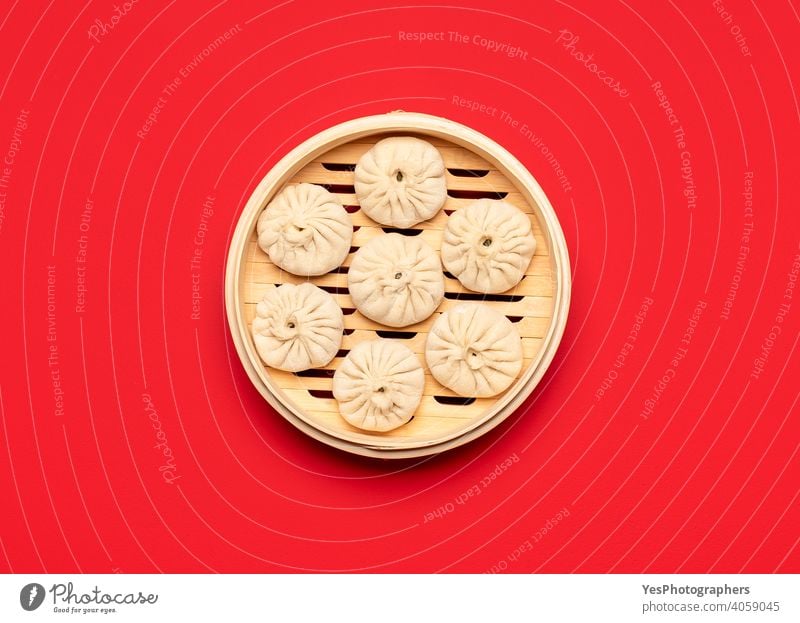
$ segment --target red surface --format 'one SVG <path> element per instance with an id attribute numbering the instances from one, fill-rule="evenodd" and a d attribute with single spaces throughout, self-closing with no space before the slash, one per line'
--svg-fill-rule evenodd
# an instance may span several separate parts
<path id="1" fill-rule="evenodd" d="M 0 478 L 0 570 L 19 572 L 282 571 L 291 570 L 631 572 L 799 572 L 800 568 L 798 353 L 800 291 L 787 289 L 798 253 L 798 76 L 800 20 L 791 2 L 723 2 L 731 22 L 709 2 L 511 3 L 464 0 L 456 6 L 393 8 L 361 2 L 263 4 L 214 2 L 137 3 L 94 42 L 87 34 L 96 19 L 111 22 L 113 2 L 5 2 L 0 13 L 0 154 L 19 143 L 1 185 L 0 260 L 3 270 Z M 232 229 L 249 194 L 274 163 L 298 142 L 339 121 L 395 109 L 422 111 L 451 118 L 487 134 L 520 158 L 544 187 L 564 228 L 575 276 L 569 323 L 554 364 L 525 407 L 490 434 L 469 446 L 419 463 L 383 463 L 338 453 L 304 436 L 270 410 L 246 378 L 232 345 L 223 309 L 223 268 Z M 680 149 L 651 83 L 659 81 L 683 129 L 697 201 L 687 206 Z M 745 172 L 752 171 L 752 231 L 745 260 L 736 268 L 745 222 Z M 229 39 L 195 64 L 172 95 L 162 91 L 211 41 L 238 24 Z M 629 93 L 623 98 L 570 53 L 594 53 L 594 63 Z M 519 131 L 527 123 L 559 162 L 569 183 L 561 183 L 541 149 Z M 630 353 L 625 345 L 638 309 L 648 296 L 653 301 Z M 524 48 L 515 59 L 483 47 L 473 35 Z M 444 41 L 401 42 L 398 31 L 444 32 Z M 174 472 L 164 471 L 153 417 L 174 457 Z M 455 95 L 498 108 L 495 116 L 454 105 Z M 203 244 L 195 244 L 207 195 L 215 197 Z M 85 247 L 85 307 L 77 310 L 81 247 Z M 752 375 L 773 325 L 779 328 L 760 374 Z M 672 359 L 691 324 L 697 324 L 683 359 L 674 366 Z M 200 317 L 192 320 L 192 273 L 199 279 Z M 149 132 L 136 136 L 162 95 L 164 104 Z M 641 415 L 663 376 L 669 379 L 646 418 Z M 563 28 L 580 37 L 572 49 L 555 40 Z M 518 458 L 494 480 L 483 479 L 510 456 Z M 732 284 L 738 286 L 728 319 L 722 311 Z M 603 396 L 595 394 L 610 370 L 617 375 Z M 734 25 L 745 38 L 750 57 L 739 50 Z M 57 371 L 63 396 L 55 402 L 53 376 Z M 466 44 L 448 41 L 450 31 L 468 36 Z M 199 269 L 190 264 L 195 247 L 202 250 Z M 520 123 L 516 128 L 499 117 L 502 109 Z M 689 320 L 698 304 L 706 306 L 696 323 Z M 48 266 L 54 300 L 48 313 Z"/>

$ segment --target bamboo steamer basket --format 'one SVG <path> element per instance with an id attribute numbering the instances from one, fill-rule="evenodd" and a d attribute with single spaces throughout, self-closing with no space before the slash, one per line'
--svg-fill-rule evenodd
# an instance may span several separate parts
<path id="1" fill-rule="evenodd" d="M 331 446 L 360 455 L 387 458 L 421 457 L 451 449 L 473 440 L 501 423 L 531 394 L 551 362 L 563 334 L 567 318 L 571 284 L 569 261 L 564 235 L 550 203 L 538 183 L 516 158 L 489 138 L 465 126 L 443 118 L 420 113 L 396 112 L 345 121 L 310 138 L 283 157 L 257 186 L 241 214 L 231 242 L 226 269 L 225 297 L 228 320 L 236 349 L 250 380 L 275 411 L 308 435 Z M 389 230 L 417 236 L 439 251 L 448 214 L 480 197 L 501 198 L 529 214 L 538 247 L 522 282 L 501 295 L 484 295 L 469 291 L 445 272 L 445 298 L 432 317 L 400 330 L 381 325 L 359 314 L 348 294 L 346 272 L 356 250 L 365 242 Z M 490 306 L 511 319 L 523 340 L 524 364 L 516 380 L 505 392 L 490 398 L 462 398 L 441 385 L 431 375 L 424 358 L 425 338 L 438 315 L 465 300 Z M 325 275 L 309 278 L 292 275 L 275 266 L 257 245 L 256 222 L 263 209 L 285 186 L 305 182 L 323 185 L 337 195 L 350 214 L 355 228 L 350 254 L 340 268 Z M 354 192 L 354 167 L 360 156 L 382 138 L 401 135 L 416 136 L 432 143 L 442 154 L 447 170 L 448 199 L 436 217 L 405 230 L 386 228 L 368 218 L 359 208 Z M 426 374 L 423 397 L 412 421 L 386 433 L 372 433 L 352 427 L 341 417 L 331 391 L 333 372 L 356 342 L 378 338 L 399 340 L 417 354 Z M 342 349 L 328 366 L 296 374 L 265 367 L 257 354 L 250 331 L 256 305 L 267 289 L 286 283 L 299 283 L 309 281 L 331 293 L 345 312 Z"/>

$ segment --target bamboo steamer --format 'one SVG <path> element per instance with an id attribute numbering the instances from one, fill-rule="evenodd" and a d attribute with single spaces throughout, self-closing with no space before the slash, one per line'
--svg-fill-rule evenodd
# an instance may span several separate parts
<path id="1" fill-rule="evenodd" d="M 563 334 L 567 318 L 571 284 L 569 261 L 563 233 L 550 203 L 538 183 L 516 158 L 489 138 L 465 126 L 443 118 L 418 113 L 396 112 L 345 121 L 310 138 L 281 159 L 259 184 L 243 209 L 233 236 L 227 262 L 225 292 L 228 319 L 236 350 L 251 381 L 274 410 L 308 435 L 331 446 L 360 455 L 387 458 L 420 457 L 457 447 L 482 435 L 502 422 L 529 396 L 549 366 Z M 358 247 L 387 230 L 418 236 L 438 251 L 448 215 L 473 200 L 480 197 L 502 198 L 529 214 L 538 248 L 523 280 L 516 287 L 498 296 L 472 293 L 446 273 L 445 298 L 431 318 L 401 330 L 378 324 L 360 314 L 348 295 L 346 271 Z M 466 299 L 490 306 L 511 319 L 523 340 L 524 364 L 515 382 L 503 393 L 490 398 L 461 398 L 437 382 L 426 367 L 424 353 L 426 335 L 438 315 Z M 406 230 L 383 228 L 360 211 L 353 187 L 353 169 L 360 156 L 382 138 L 401 135 L 416 136 L 432 143 L 441 153 L 447 168 L 448 199 L 442 211 L 430 220 Z M 256 220 L 266 205 L 287 185 L 303 182 L 325 185 L 347 207 L 355 228 L 351 251 L 342 267 L 325 275 L 310 278 L 294 276 L 279 269 L 257 245 Z M 352 427 L 341 417 L 331 391 L 333 373 L 353 345 L 376 337 L 399 340 L 418 355 L 426 374 L 423 398 L 411 422 L 393 431 L 375 434 Z M 256 306 L 266 290 L 284 283 L 300 283 L 307 280 L 331 293 L 344 310 L 345 333 L 341 350 L 327 367 L 299 373 L 285 372 L 264 366 L 257 354 L 250 330 Z"/>

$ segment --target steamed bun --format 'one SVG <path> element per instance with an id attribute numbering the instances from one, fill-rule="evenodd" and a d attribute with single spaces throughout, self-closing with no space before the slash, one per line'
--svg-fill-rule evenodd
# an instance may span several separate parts
<path id="1" fill-rule="evenodd" d="M 510 203 L 498 200 L 479 199 L 452 213 L 448 219 L 442 242 L 442 260 L 445 267 L 452 274 L 466 287 L 474 291 L 485 293 L 497 293 L 506 291 L 518 284 L 524 276 L 535 251 L 536 243 L 528 216 Z"/>
<path id="2" fill-rule="evenodd" d="M 258 244 L 269 256 L 271 261 L 281 268 L 295 275 L 306 276 L 322 275 L 341 265 L 348 254 L 353 233 L 353 227 L 350 217 L 335 195 L 318 185 L 303 183 L 288 186 L 273 199 L 259 217 L 257 225 Z"/>
<path id="3" fill-rule="evenodd" d="M 330 294 L 310 283 L 304 283 L 299 285 L 283 284 L 266 292 L 262 301 L 258 303 L 252 326 L 253 337 L 258 354 L 267 365 L 279 369 L 294 372 L 326 365 L 334 358 L 341 345 L 344 327 L 342 310 Z"/>
<path id="4" fill-rule="evenodd" d="M 395 341 L 381 339 L 358 343 L 350 352 L 336 371 L 333 378 L 333 392 L 343 418 L 352 425 L 365 430 L 383 432 L 399 427 L 410 420 L 421 400 L 425 379 L 422 367 L 416 355 L 407 347 Z"/>
<path id="5" fill-rule="evenodd" d="M 393 233 L 377 236 L 361 247 L 353 258 L 348 274 L 348 286 L 353 302 L 363 315 L 377 322 L 394 327 L 403 327 L 417 323 L 429 317 L 439 305 L 444 295 L 444 279 L 438 255 L 430 246 L 417 238 Z"/>
<path id="6" fill-rule="evenodd" d="M 426 341 L 425 358 L 432 374 L 437 381 L 461 396 L 474 397 L 487 397 L 496 395 L 508 388 L 520 372 L 523 362 L 522 341 L 513 324 L 503 315 L 485 305 L 468 303 L 461 304 L 442 314 L 433 325 Z"/>
<path id="7" fill-rule="evenodd" d="M 400 228 L 406 228 L 433 217 L 445 203 L 447 196 L 445 177 L 445 165 L 437 149 L 428 142 L 412 137 L 391 137 L 379 141 L 359 159 L 355 169 L 355 191 L 362 210 L 372 219 L 384 225 Z"/>

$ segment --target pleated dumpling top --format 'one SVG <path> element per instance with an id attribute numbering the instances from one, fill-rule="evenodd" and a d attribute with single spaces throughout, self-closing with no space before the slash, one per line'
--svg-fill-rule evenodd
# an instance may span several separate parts
<path id="1" fill-rule="evenodd" d="M 352 425 L 365 430 L 382 432 L 394 429 L 405 424 L 410 420 L 421 400 L 425 379 L 423 369 L 416 355 L 405 345 L 393 340 L 381 339 L 357 343 L 333 375 L 333 394 L 339 405 L 339 410 L 343 418 Z"/>
<path id="2" fill-rule="evenodd" d="M 497 395 L 509 387 L 521 370 L 523 362 L 522 341 L 513 323 L 504 316 L 486 305 L 471 303 L 463 303 L 442 314 L 433 325 L 427 337 L 425 352 L 426 360 L 431 373 L 438 382 L 460 395 L 470 397 L 487 397 Z"/>
<path id="3" fill-rule="evenodd" d="M 333 296 L 313 284 L 304 283 L 299 285 L 285 284 L 269 289 L 258 304 L 252 326 L 253 337 L 258 354 L 267 365 L 277 369 L 295 372 L 326 365 L 334 358 L 341 345 L 344 330 L 343 313 Z"/>
<path id="4" fill-rule="evenodd" d="M 411 137 L 389 137 L 378 142 L 360 158 L 355 169 L 355 191 L 362 210 L 371 218 L 381 224 L 399 228 L 407 228 L 433 217 L 443 206 L 447 198 L 444 162 L 438 150 L 426 141 Z"/>
<path id="5" fill-rule="evenodd" d="M 442 249 L 442 261 L 445 268 L 470 290 L 483 293 L 498 293 L 507 291 L 517 285 L 525 275 L 536 248 L 536 243 L 528 215 L 511 204 L 501 200 L 479 199 L 461 208 L 449 216 L 443 238 Z"/>
<path id="6" fill-rule="evenodd" d="M 393 327 L 405 327 L 426 319 L 436 310 L 444 295 L 444 278 L 438 254 L 427 244 L 418 238 L 391 233 L 378 235 L 361 247 L 355 255 L 348 272 L 348 287 L 353 302 L 363 315 L 379 323 Z"/>
<path id="7" fill-rule="evenodd" d="M 268 254 L 271 261 L 282 269 L 299 276 L 315 276 L 324 274 L 340 266 L 348 255 L 353 234 L 353 226 L 349 215 L 336 196 L 321 186 L 313 184 L 303 183 L 288 186 L 273 199 L 259 217 L 257 225 L 258 245 Z"/>

